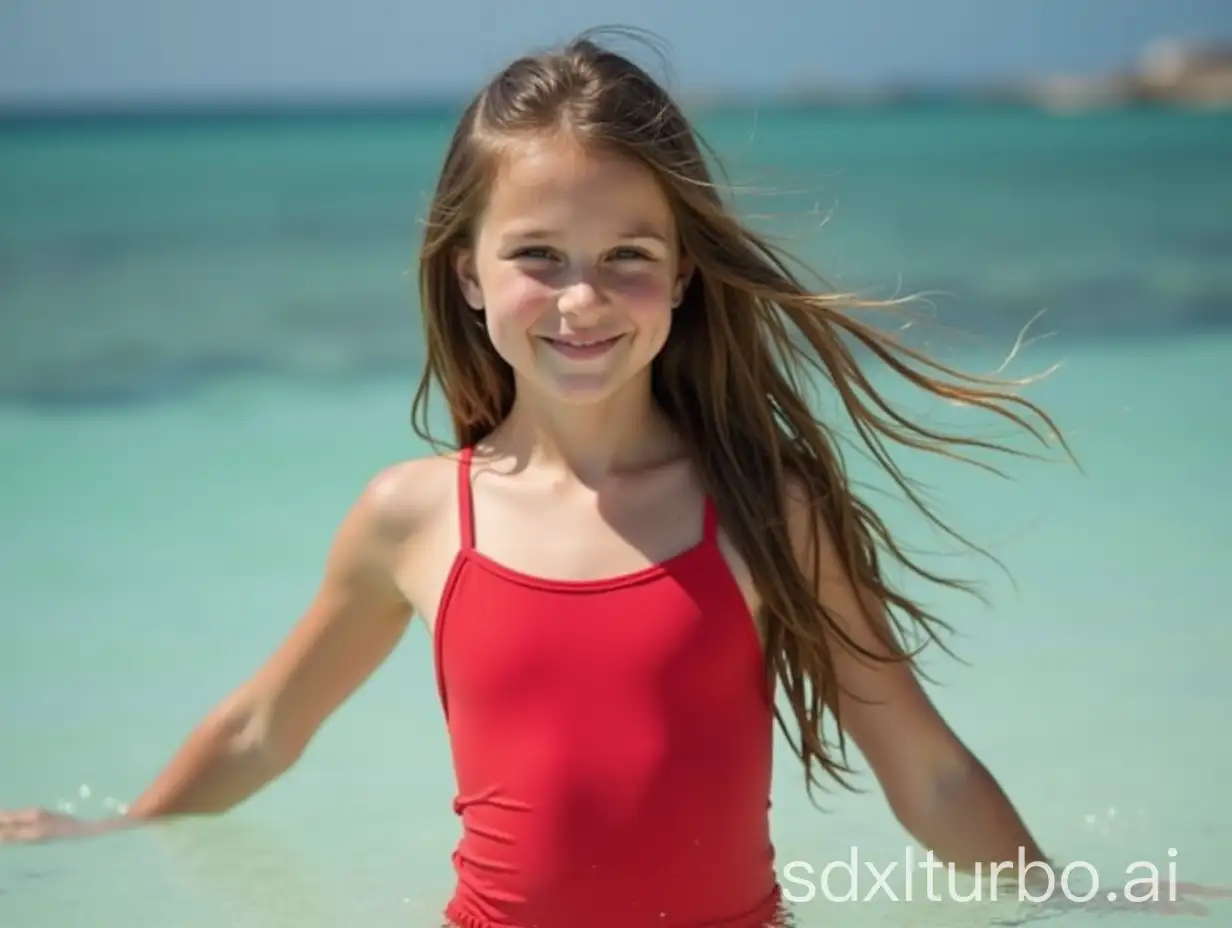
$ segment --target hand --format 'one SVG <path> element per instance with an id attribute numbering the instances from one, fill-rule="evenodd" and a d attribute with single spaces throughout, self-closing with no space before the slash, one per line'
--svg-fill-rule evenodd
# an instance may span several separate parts
<path id="1" fill-rule="evenodd" d="M 1125 892 L 1118 893 L 1115 900 L 1108 899 L 1106 893 L 1097 894 L 1088 905 L 1099 902 L 1098 908 L 1119 911 L 1130 911 L 1149 914 L 1206 916 L 1210 911 L 1201 900 L 1232 898 L 1232 889 L 1206 886 L 1189 882 L 1179 882 L 1171 884 L 1165 881 L 1157 888 L 1145 893 L 1140 887 L 1131 887 Z"/>
<path id="2" fill-rule="evenodd" d="M 1169 883 L 1164 881 L 1146 891 L 1139 882 L 1116 892 L 1114 899 L 1109 899 L 1107 891 L 1101 890 L 1085 902 L 1067 895 L 1058 888 L 1047 900 L 1031 903 L 1038 911 L 1034 915 L 997 921 L 993 924 L 1018 927 L 1045 915 L 1042 910 L 1059 915 L 1074 909 L 1088 910 L 1097 915 L 1117 913 L 1206 916 L 1211 913 L 1203 900 L 1232 899 L 1232 889 L 1185 882 Z"/>
<path id="3" fill-rule="evenodd" d="M 1155 910 L 1162 910 L 1170 914 L 1181 914 L 1206 915 L 1210 911 L 1198 899 L 1232 899 L 1232 889 L 1225 887 L 1214 887 L 1186 882 L 1179 882 L 1171 887 L 1164 885 L 1159 902 L 1154 904 Z"/>
<path id="4" fill-rule="evenodd" d="M 89 821 L 40 809 L 27 809 L 14 811 L 0 811 L 0 844 L 29 843 L 97 835 L 120 829 L 130 824 L 125 818 L 96 821 Z"/>

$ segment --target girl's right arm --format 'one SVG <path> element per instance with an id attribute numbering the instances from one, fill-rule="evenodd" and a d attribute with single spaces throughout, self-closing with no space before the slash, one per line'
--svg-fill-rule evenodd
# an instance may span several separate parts
<path id="1" fill-rule="evenodd" d="M 377 475 L 343 519 L 334 539 L 313 601 L 280 647 L 254 675 L 218 705 L 197 725 L 166 767 L 121 817 L 103 822 L 85 822 L 36 810 L 0 814 L 0 843 L 99 833 L 169 816 L 216 814 L 231 809 L 291 768 L 325 720 L 377 669 L 402 637 L 413 611 L 395 581 L 397 559 L 420 520 L 423 508 L 407 497 L 416 489 L 405 464 Z"/>

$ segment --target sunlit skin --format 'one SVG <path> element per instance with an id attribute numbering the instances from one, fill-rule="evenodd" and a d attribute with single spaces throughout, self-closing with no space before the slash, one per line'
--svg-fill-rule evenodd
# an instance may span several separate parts
<path id="1" fill-rule="evenodd" d="M 548 137 L 516 143 L 517 156 L 503 159 L 471 249 L 458 253 L 457 270 L 467 302 L 482 316 L 494 347 L 515 371 L 518 396 L 513 417 L 503 428 L 516 430 L 525 418 L 560 426 L 549 430 L 571 436 L 569 458 L 610 459 L 604 448 L 617 449 L 659 415 L 652 406 L 649 385 L 651 362 L 663 347 L 692 268 L 680 252 L 671 206 L 650 171 L 628 160 L 586 150 L 564 138 Z"/>
<path id="2" fill-rule="evenodd" d="M 484 442 L 492 466 L 477 486 L 481 547 L 495 559 L 530 574 L 584 577 L 632 571 L 694 543 L 699 491 L 683 444 L 652 400 L 650 366 L 664 346 L 693 267 L 680 250 L 670 203 L 648 170 L 633 162 L 584 148 L 558 133 L 516 140 L 503 158 L 470 246 L 456 253 L 455 270 L 470 311 L 515 373 L 517 396 L 512 412 Z M 297 763 L 324 722 L 392 652 L 413 616 L 421 619 L 431 635 L 456 546 L 455 464 L 446 457 L 425 457 L 393 465 L 373 478 L 338 529 L 317 595 L 290 635 L 257 672 L 210 713 L 124 817 L 95 824 L 36 810 L 0 814 L 0 843 L 97 834 L 167 816 L 217 813 L 233 808 Z M 1021 846 L 1032 860 L 1046 860 L 993 778 L 939 716 L 908 664 L 863 662 L 843 651 L 834 672 L 865 698 L 845 706 L 844 722 L 902 823 L 923 844 L 964 869 L 984 859 L 1010 860 Z M 822 532 L 819 595 L 850 637 L 868 650 L 879 647 L 872 630 L 881 615 L 843 571 L 834 543 Z M 1163 887 L 1157 911 L 1203 913 L 1197 898 L 1228 895 L 1224 890 L 1181 884 Z M 761 598 L 739 553 L 724 540 L 724 555 L 756 622 Z M 789 505 L 790 534 L 801 545 L 817 514 L 797 501 Z M 537 544 L 526 545 L 527 525 L 541 526 Z M 613 512 L 623 522 L 624 536 L 611 525 Z"/>

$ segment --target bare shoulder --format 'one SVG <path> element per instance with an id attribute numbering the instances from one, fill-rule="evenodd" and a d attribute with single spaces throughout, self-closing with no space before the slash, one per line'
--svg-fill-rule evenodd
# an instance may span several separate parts
<path id="1" fill-rule="evenodd" d="M 353 500 L 334 533 L 319 584 L 307 608 L 275 653 L 229 700 L 228 712 L 259 721 L 261 735 L 281 759 L 300 756 L 324 720 L 366 680 L 393 650 L 416 608 L 398 574 L 409 544 L 433 528 L 438 511 L 448 504 L 444 483 L 450 467 L 434 459 L 418 459 L 389 465 L 371 476 Z"/>
<path id="2" fill-rule="evenodd" d="M 781 502 L 783 519 L 798 563 L 811 579 L 824 588 L 838 580 L 843 572 L 840 553 L 827 523 L 821 512 L 820 502 L 804 480 L 797 475 L 788 474 L 785 483 L 784 497 Z M 814 576 L 814 569 L 821 570 L 820 575 Z"/>
<path id="3" fill-rule="evenodd" d="M 414 458 L 391 464 L 374 474 L 363 489 L 353 508 L 356 517 L 361 520 L 373 537 L 394 541 L 404 541 L 426 527 L 435 524 L 436 519 L 452 505 L 450 497 L 456 474 L 456 462 L 448 456 L 435 455 Z"/>
<path id="4" fill-rule="evenodd" d="M 822 503 L 804 481 L 792 477 L 787 484 L 784 503 L 784 516 L 796 561 L 829 619 L 827 630 L 835 670 L 847 692 L 857 691 L 862 698 L 882 699 L 909 694 L 915 700 L 918 684 L 910 661 L 891 620 L 878 578 L 869 574 L 870 559 L 862 552 L 845 547 L 868 543 L 860 531 L 845 531 L 840 537 L 823 512 Z"/>
<path id="5" fill-rule="evenodd" d="M 359 492 L 340 524 L 331 548 L 328 572 L 335 577 L 347 577 L 387 587 L 391 593 L 397 584 L 396 575 L 409 550 L 421 539 L 431 537 L 452 506 L 451 482 L 457 467 L 450 458 L 443 456 L 425 456 L 390 464 L 373 474 Z"/>
<path id="6" fill-rule="evenodd" d="M 889 659 L 896 661 L 904 656 L 890 623 L 886 603 L 878 591 L 876 578 L 867 575 L 869 560 L 860 550 L 848 550 L 848 546 L 864 545 L 871 542 L 866 533 L 856 530 L 842 532 L 841 538 L 823 512 L 822 502 L 802 479 L 788 477 L 784 502 L 784 516 L 797 563 L 814 586 L 818 599 L 833 619 L 837 642 L 843 651 L 853 651 L 865 658 L 875 654 L 877 660 Z M 855 523 L 858 517 L 853 513 L 850 520 Z"/>
<path id="7" fill-rule="evenodd" d="M 922 688 L 913 663 L 891 620 L 884 596 L 879 594 L 877 578 L 862 576 L 852 565 L 869 562 L 863 558 L 852 558 L 842 545 L 856 543 L 851 537 L 837 537 L 822 512 L 820 504 L 803 481 L 789 480 L 784 506 L 788 529 L 801 569 L 815 586 L 817 599 L 829 617 L 830 650 L 839 684 L 841 723 L 865 755 L 897 806 L 911 802 L 922 775 L 957 765 L 966 754 Z"/>

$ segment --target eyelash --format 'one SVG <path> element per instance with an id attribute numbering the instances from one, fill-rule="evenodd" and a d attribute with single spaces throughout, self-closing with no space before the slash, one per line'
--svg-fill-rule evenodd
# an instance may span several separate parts
<path id="1" fill-rule="evenodd" d="M 528 258 L 532 260 L 551 260 L 552 256 L 549 249 L 540 247 L 529 247 L 517 251 L 512 254 L 511 258 Z M 653 261 L 654 257 L 647 252 L 634 248 L 620 248 L 615 251 L 629 253 L 630 257 L 624 260 L 647 261 Z"/>

